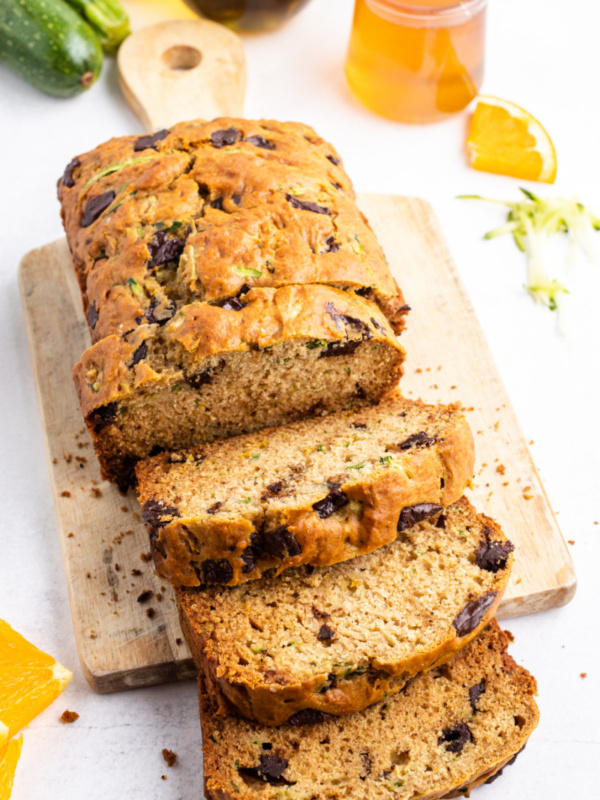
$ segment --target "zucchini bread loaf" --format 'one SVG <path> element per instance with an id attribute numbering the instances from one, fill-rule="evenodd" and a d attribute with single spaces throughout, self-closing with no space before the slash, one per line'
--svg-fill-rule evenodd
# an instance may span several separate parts
<path id="1" fill-rule="evenodd" d="M 358 714 L 329 719 L 310 726 L 269 728 L 241 719 L 215 715 L 200 677 L 200 700 L 204 758 L 205 796 L 210 800 L 276 800 L 286 794 L 298 798 L 386 800 L 403 800 L 466 796 L 471 788 L 495 779 L 505 765 L 512 763 L 537 725 L 538 711 L 534 698 L 537 691 L 535 679 L 506 653 L 508 638 L 493 621 L 485 631 L 442 667 L 417 675 L 402 692 Z"/>
<path id="2" fill-rule="evenodd" d="M 63 220 L 80 285 L 93 344 L 75 367 L 74 377 L 82 408 L 105 476 L 124 488 L 132 482 L 134 462 L 158 451 L 175 449 L 378 399 L 400 379 L 404 352 L 395 339 L 408 308 L 366 219 L 357 208 L 352 186 L 334 149 L 305 125 L 223 118 L 209 123 L 183 123 L 153 135 L 116 138 L 71 161 L 58 185 Z"/>
<path id="3" fill-rule="evenodd" d="M 430 406 L 395 395 L 377 405 L 314 418 L 173 453 L 163 453 L 137 465 L 140 504 L 149 530 L 158 571 L 175 585 L 195 585 L 211 583 L 234 585 L 258 578 L 267 570 L 281 571 L 300 564 L 329 565 L 367 553 L 394 540 L 407 527 L 438 512 L 460 498 L 472 478 L 474 457 L 472 435 L 463 414 L 452 407 Z"/>
<path id="4" fill-rule="evenodd" d="M 80 283 L 93 342 L 112 334 L 122 335 L 141 324 L 162 325 L 188 304 L 199 301 L 235 307 L 248 288 L 277 288 L 289 285 L 324 284 L 372 298 L 399 333 L 408 308 L 387 266 L 386 259 L 364 216 L 358 210 L 352 185 L 334 148 L 304 124 L 221 118 L 209 122 L 191 121 L 151 135 L 118 137 L 71 161 L 57 186 L 64 225 Z"/>
<path id="5" fill-rule="evenodd" d="M 512 546 L 492 519 L 477 514 L 464 497 L 449 508 L 399 533 L 397 540 L 369 554 L 328 567 L 296 567 L 277 577 L 268 577 L 236 587 L 209 587 L 179 589 L 177 596 L 182 628 L 218 714 L 236 713 L 265 725 L 301 724 L 358 711 L 401 690 L 416 673 L 444 663 L 476 636 L 492 619 L 508 581 L 512 564 Z"/>

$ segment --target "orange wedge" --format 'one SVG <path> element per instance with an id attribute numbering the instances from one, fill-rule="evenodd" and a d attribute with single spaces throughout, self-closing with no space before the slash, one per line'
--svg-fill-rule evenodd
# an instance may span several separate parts
<path id="1" fill-rule="evenodd" d="M 46 654 L 27 641 L 4 621 L 0 620 L 0 749 L 4 746 L 9 739 L 56 699 L 71 680 L 72 673 Z"/>
<path id="2" fill-rule="evenodd" d="M 556 153 L 552 142 L 547 132 L 537 120 L 522 108 L 510 102 L 492 96 L 479 96 L 466 144 L 469 163 L 475 169 L 514 177 L 527 180 L 553 183 L 556 177 L 557 165 Z"/>
<path id="3" fill-rule="evenodd" d="M 15 771 L 21 752 L 23 742 L 22 736 L 18 736 L 9 741 L 4 747 L 0 748 L 0 800 L 9 800 L 11 795 Z"/>

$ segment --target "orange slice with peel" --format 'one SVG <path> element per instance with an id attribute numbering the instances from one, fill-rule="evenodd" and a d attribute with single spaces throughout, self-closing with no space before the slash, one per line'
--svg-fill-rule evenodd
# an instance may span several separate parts
<path id="1" fill-rule="evenodd" d="M 14 630 L 5 621 L 0 620 L 0 749 L 4 746 L 9 739 L 56 699 L 71 680 L 73 674 L 48 655 L 30 643 Z"/>
<path id="2" fill-rule="evenodd" d="M 20 756 L 23 742 L 22 736 L 18 736 L 10 740 L 5 746 L 0 748 L 0 800 L 9 800 L 11 795 L 16 767 Z"/>
<path id="3" fill-rule="evenodd" d="M 527 180 L 553 183 L 556 177 L 557 163 L 555 148 L 547 132 L 535 118 L 522 108 L 510 102 L 494 97 L 480 95 L 477 99 L 477 105 L 472 118 L 466 145 L 469 164 L 475 169 L 514 177 Z"/>

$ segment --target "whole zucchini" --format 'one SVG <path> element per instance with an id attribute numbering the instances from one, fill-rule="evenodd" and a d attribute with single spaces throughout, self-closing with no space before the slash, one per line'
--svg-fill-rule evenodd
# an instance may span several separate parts
<path id="1" fill-rule="evenodd" d="M 118 0 L 65 0 L 91 25 L 106 54 L 113 55 L 117 52 L 121 43 L 131 32 L 128 15 Z"/>
<path id="2" fill-rule="evenodd" d="M 75 95 L 90 87 L 100 74 L 103 58 L 102 49 L 91 27 L 63 0 L 0 0 L 0 60 L 38 89 L 53 95 L 67 97 Z"/>

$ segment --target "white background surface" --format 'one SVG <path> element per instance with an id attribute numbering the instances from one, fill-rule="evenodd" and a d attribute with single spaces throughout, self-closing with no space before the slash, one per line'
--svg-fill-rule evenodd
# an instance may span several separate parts
<path id="1" fill-rule="evenodd" d="M 571 293 L 572 336 L 570 346 L 556 334 L 555 318 L 549 311 L 535 307 L 521 287 L 525 279 L 523 258 L 508 238 L 483 243 L 481 234 L 503 221 L 501 210 L 454 199 L 458 193 L 477 193 L 500 198 L 516 198 L 519 182 L 469 170 L 463 151 L 467 114 L 430 127 L 407 127 L 377 118 L 353 100 L 344 82 L 343 63 L 352 14 L 352 0 L 316 0 L 281 32 L 245 38 L 249 69 L 246 116 L 303 120 L 336 145 L 358 190 L 420 195 L 433 203 L 524 430 L 566 538 L 576 540 L 571 549 L 579 578 L 578 594 L 568 607 L 510 622 L 516 641 L 511 652 L 538 677 L 542 720 L 526 751 L 498 782 L 476 791 L 478 800 L 598 797 L 597 763 L 600 758 L 600 674 L 598 569 L 600 561 L 600 487 L 598 413 L 600 382 L 600 264 L 581 263 Z M 62 236 L 54 185 L 70 158 L 114 135 L 137 133 L 141 127 L 120 96 L 113 62 L 107 61 L 101 81 L 85 96 L 65 101 L 46 97 L 0 67 L 0 375 L 1 399 L 0 616 L 75 672 L 63 697 L 29 726 L 14 788 L 14 800 L 139 798 L 143 800 L 195 800 L 202 796 L 201 740 L 193 681 L 101 697 L 90 691 L 79 669 L 57 537 L 51 495 L 17 283 L 17 266 L 24 252 Z M 600 214 L 600 126 L 598 33 L 600 12 L 589 0 L 492 0 L 488 19 L 487 68 L 483 91 L 518 102 L 539 117 L 552 135 L 560 159 L 555 186 L 538 190 L 567 197 L 576 194 Z M 130 0 L 134 21 L 151 21 L 187 14 L 176 0 Z M 67 706 L 81 714 L 75 725 L 62 726 L 57 719 Z M 164 746 L 179 753 L 177 767 L 168 770 L 160 754 Z"/>

